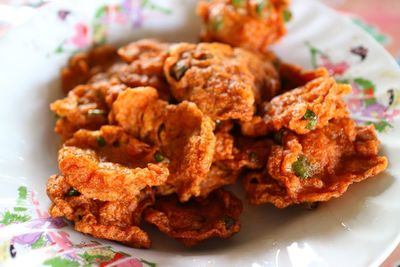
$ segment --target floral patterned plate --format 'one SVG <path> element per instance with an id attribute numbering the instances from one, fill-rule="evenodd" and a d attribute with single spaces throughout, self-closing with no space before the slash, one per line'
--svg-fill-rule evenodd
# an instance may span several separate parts
<path id="1" fill-rule="evenodd" d="M 340 80 L 351 83 L 354 89 L 347 102 L 353 117 L 361 123 L 375 125 L 382 141 L 381 152 L 389 157 L 390 165 L 387 171 L 379 176 L 353 186 L 343 197 L 324 204 L 314 211 L 307 211 L 294 207 L 282 210 L 267 206 L 258 207 L 246 206 L 242 219 L 242 231 L 230 240 L 211 240 L 194 249 L 188 249 L 158 233 L 151 227 L 147 228 L 155 244 L 151 250 L 137 250 L 104 240 L 100 240 L 75 232 L 68 223 L 60 219 L 50 219 L 46 211 L 50 203 L 44 190 L 47 177 L 57 172 L 56 156 L 59 141 L 52 131 L 54 119 L 48 108 L 50 102 L 61 96 L 58 83 L 58 72 L 72 54 L 93 45 L 109 42 L 118 45 L 140 38 L 153 37 L 171 41 L 196 41 L 199 30 L 199 23 L 194 14 L 195 0 L 89 0 L 85 1 L 69 0 L 48 4 L 27 24 L 10 32 L 0 41 L 0 266 L 120 266 L 351 266 L 377 266 L 390 252 L 399 241 L 400 225 L 400 71 L 394 60 L 371 38 L 351 22 L 318 3 L 310 0 L 295 0 L 293 4 L 293 21 L 289 23 L 289 34 L 275 49 L 284 60 L 308 67 L 325 66 Z"/>

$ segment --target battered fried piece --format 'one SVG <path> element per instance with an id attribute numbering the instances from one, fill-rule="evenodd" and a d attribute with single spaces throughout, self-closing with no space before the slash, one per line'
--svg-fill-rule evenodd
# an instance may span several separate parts
<path id="1" fill-rule="evenodd" d="M 201 39 L 206 42 L 216 41 L 256 51 L 266 52 L 269 45 L 279 40 L 286 32 L 285 25 L 285 21 L 289 20 L 291 15 L 287 9 L 289 4 L 289 0 L 262 0 L 258 1 L 248 0 L 213 0 L 209 1 L 200 1 L 197 8 L 197 13 L 204 23 Z"/>
<path id="2" fill-rule="evenodd" d="M 61 172 L 65 177 L 68 183 L 89 198 L 95 198 L 104 201 L 116 201 L 120 199 L 124 199 L 128 200 L 133 198 L 139 194 L 140 190 L 148 186 L 155 186 L 163 184 L 166 180 L 169 173 L 167 168 L 165 167 L 150 163 L 148 164 L 147 168 L 130 168 L 117 163 L 110 162 L 98 156 L 94 150 L 88 149 L 83 149 L 71 146 L 65 146 L 59 150 L 59 167 Z"/>
<path id="3" fill-rule="evenodd" d="M 231 185 L 235 183 L 238 178 L 240 174 L 240 169 L 233 169 L 227 164 L 223 161 L 217 161 L 212 164 L 206 179 L 202 180 L 200 186 L 200 192 L 199 197 L 206 197 L 213 191 L 224 186 Z"/>
<path id="4" fill-rule="evenodd" d="M 340 118 L 348 116 L 347 111 L 341 97 L 347 94 L 351 91 L 351 86 L 346 84 L 337 84 L 335 80 L 329 76 L 325 70 L 326 76 L 317 78 L 308 82 L 303 86 L 290 91 L 276 97 L 266 104 L 262 117 L 253 117 L 252 121 L 242 123 L 242 134 L 249 136 L 261 136 L 274 131 L 278 131 L 283 128 L 289 129 L 299 134 L 306 134 L 316 129 L 320 129 L 326 126 L 331 119 L 336 118 Z"/>
<path id="5" fill-rule="evenodd" d="M 268 156 L 269 156 L 273 141 L 267 138 L 257 139 L 245 137 L 240 137 L 235 138 L 235 147 L 233 153 L 233 159 L 224 160 L 223 163 L 231 169 L 236 170 L 241 170 L 242 168 L 253 169 L 261 169 L 266 165 Z"/>
<path id="6" fill-rule="evenodd" d="M 170 160 L 169 167 L 170 175 L 167 181 L 167 187 L 172 185 L 179 196 L 181 201 L 187 201 L 192 196 L 199 196 L 201 193 L 201 185 L 205 179 L 207 179 L 213 158 L 215 145 L 215 137 L 213 133 L 214 124 L 208 116 L 204 116 L 194 103 L 184 101 L 178 105 L 169 105 L 167 108 L 167 116 L 164 122 L 163 127 L 160 131 L 161 151 Z"/>
<path id="7" fill-rule="evenodd" d="M 168 55 L 168 51 L 170 44 L 160 42 L 156 40 L 148 39 L 143 39 L 123 47 L 118 50 L 118 54 L 123 60 L 129 64 L 128 66 L 118 71 L 118 77 L 121 82 L 130 87 L 149 86 L 156 88 L 162 100 L 169 100 L 169 90 L 167 85 L 163 76 L 163 66 Z"/>
<path id="8" fill-rule="evenodd" d="M 175 239 L 182 242 L 186 246 L 191 247 L 202 241 L 213 237 L 228 238 L 240 230 L 239 218 L 242 211 L 242 202 L 232 194 L 223 190 L 217 190 L 205 199 L 194 199 L 189 202 L 183 204 L 179 202 L 177 196 L 173 195 L 157 198 L 155 206 L 145 210 L 144 217 L 145 221 L 156 226 L 162 232 Z"/>
<path id="9" fill-rule="evenodd" d="M 94 48 L 88 52 L 82 52 L 75 55 L 71 58 L 69 62 L 67 67 L 63 68 L 61 72 L 61 81 L 62 89 L 66 94 L 77 85 L 85 84 L 92 76 L 103 71 L 107 70 L 110 65 L 117 61 L 117 54 L 115 48 L 109 45 L 105 45 Z"/>
<path id="10" fill-rule="evenodd" d="M 50 105 L 51 110 L 57 115 L 57 120 L 55 128 L 55 132 L 61 135 L 62 139 L 65 140 L 69 138 L 79 129 L 87 129 L 94 130 L 98 129 L 103 125 L 108 123 L 107 114 L 109 109 L 104 98 L 104 87 L 95 85 L 81 85 L 76 87 L 68 93 L 68 96 L 62 99 L 57 100 Z"/>
<path id="11" fill-rule="evenodd" d="M 120 127 L 116 126 L 106 125 L 101 127 L 99 131 L 90 131 L 82 129 L 76 132 L 73 137 L 65 142 L 65 145 L 94 150 L 99 157 L 105 160 L 121 164 L 127 167 L 135 168 L 136 167 L 145 168 L 148 163 L 157 163 L 154 158 L 157 152 L 157 148 L 142 142 L 137 139 L 130 136 Z"/>
<path id="12" fill-rule="evenodd" d="M 280 94 L 290 90 L 303 86 L 309 82 L 315 79 L 322 77 L 327 77 L 329 74 L 325 68 L 321 68 L 310 70 L 306 70 L 299 66 L 282 62 L 279 62 L 279 67 L 278 68 L 281 84 L 281 89 Z M 275 59 L 278 60 L 280 59 Z"/>
<path id="13" fill-rule="evenodd" d="M 159 137 L 159 131 L 163 123 L 167 116 L 167 112 L 166 108 L 168 103 L 159 99 L 158 91 L 151 87 L 138 87 L 136 88 L 127 90 L 121 93 L 113 104 L 110 116 L 110 121 L 116 123 L 132 135 L 148 143 L 159 145 L 161 144 Z"/>
<path id="14" fill-rule="evenodd" d="M 63 176 L 55 175 L 49 178 L 47 185 L 47 194 L 53 203 L 49 210 L 51 217 L 64 217 L 69 220 L 74 222 L 76 230 L 96 237 L 108 239 L 120 242 L 132 247 L 143 248 L 150 248 L 151 242 L 146 232 L 139 228 L 140 219 L 142 211 L 151 204 L 154 204 L 154 194 L 151 189 L 147 188 L 141 191 L 140 195 L 130 201 L 102 201 L 95 199 L 91 199 L 71 187 Z"/>
<path id="15" fill-rule="evenodd" d="M 233 48 L 227 45 L 216 43 L 205 43 L 195 44 L 181 43 L 171 47 L 169 57 L 165 60 L 164 73 L 168 82 L 171 86 L 171 92 L 174 98 L 179 101 L 186 100 L 196 103 L 203 112 L 214 120 L 223 120 L 234 119 L 247 120 L 251 119 L 255 108 L 254 104 L 267 100 L 274 96 L 279 89 L 279 80 L 277 72 L 269 61 L 264 59 L 263 57 L 239 48 Z"/>
<path id="16" fill-rule="evenodd" d="M 244 181 L 244 186 L 251 203 L 258 204 L 270 202 L 280 208 L 304 202 L 311 202 L 326 201 L 332 198 L 341 196 L 347 189 L 350 184 L 361 181 L 382 172 L 387 166 L 387 159 L 377 155 L 379 143 L 373 126 L 363 127 L 357 127 L 351 119 L 347 118 L 335 119 L 325 127 L 301 136 L 287 130 L 282 137 L 282 146 L 273 146 L 268 161 L 267 172 L 249 174 Z"/>
<path id="17" fill-rule="evenodd" d="M 185 101 L 177 105 L 168 105 L 165 101 L 159 100 L 157 92 L 154 88 L 148 87 L 129 89 L 119 95 L 113 106 L 110 118 L 135 137 L 155 145 L 160 148 L 160 160 L 167 160 L 170 174 L 166 184 L 159 188 L 159 192 L 165 194 L 169 194 L 173 192 L 177 192 L 181 201 L 186 201 L 192 196 L 200 196 L 200 184 L 206 177 L 211 165 L 215 146 L 215 137 L 213 133 L 214 123 L 198 109 L 196 105 Z"/>

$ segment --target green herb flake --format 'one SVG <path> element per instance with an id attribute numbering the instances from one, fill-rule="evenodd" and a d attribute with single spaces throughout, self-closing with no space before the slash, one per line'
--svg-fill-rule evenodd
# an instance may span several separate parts
<path id="1" fill-rule="evenodd" d="M 299 155 L 297 159 L 292 165 L 292 170 L 295 174 L 297 177 L 305 179 L 311 177 L 312 175 L 312 170 L 311 165 L 308 160 L 306 156 L 302 155 Z"/>
<path id="2" fill-rule="evenodd" d="M 107 144 L 105 140 L 102 136 L 98 137 L 96 139 L 97 144 L 99 147 L 103 147 Z"/>
<path id="3" fill-rule="evenodd" d="M 63 117 L 56 113 L 52 114 L 54 115 L 54 119 L 57 120 L 58 120 L 62 118 Z"/>
<path id="4" fill-rule="evenodd" d="M 182 61 L 178 61 L 175 66 L 171 69 L 170 75 L 176 80 L 178 81 L 181 80 L 181 79 L 189 68 L 185 61 L 180 60 Z"/>
<path id="5" fill-rule="evenodd" d="M 263 0 L 261 0 L 261 2 L 260 0 L 258 4 L 257 2 L 256 8 L 256 12 L 258 16 L 262 16 L 263 14 L 263 12 L 265 8 L 267 5 L 267 1 Z"/>
<path id="6" fill-rule="evenodd" d="M 283 18 L 284 22 L 288 22 L 292 19 L 292 15 L 293 16 L 291 11 L 289 9 L 285 9 L 287 10 L 284 10 L 283 14 Z"/>
<path id="7" fill-rule="evenodd" d="M 244 2 L 243 0 L 232 0 L 232 4 L 237 7 L 241 6 Z"/>
<path id="8" fill-rule="evenodd" d="M 91 116 L 97 116 L 101 115 L 101 116 L 106 114 L 107 113 L 103 110 L 99 109 L 92 109 L 88 111 L 88 115 Z"/>
<path id="9" fill-rule="evenodd" d="M 222 121 L 218 119 L 215 121 L 215 123 L 216 127 L 220 127 L 222 123 Z"/>
<path id="10" fill-rule="evenodd" d="M 162 162 L 164 160 L 164 156 L 158 151 L 154 154 L 154 160 L 157 162 Z"/>
<path id="11" fill-rule="evenodd" d="M 310 130 L 314 130 L 316 127 L 318 121 L 318 117 L 313 111 L 309 110 L 308 109 L 303 117 L 303 119 L 304 119 L 309 121 L 307 125 L 306 124 L 306 128 Z"/>
<path id="12" fill-rule="evenodd" d="M 217 16 L 213 21 L 213 23 L 212 27 L 213 31 L 218 32 L 220 32 L 222 30 L 224 22 L 222 17 L 221 16 Z"/>
<path id="13" fill-rule="evenodd" d="M 79 196 L 80 194 L 80 192 L 73 188 L 71 188 L 67 193 L 67 195 L 71 197 L 74 196 Z"/>
<path id="14" fill-rule="evenodd" d="M 228 230 L 232 228 L 236 222 L 235 219 L 234 219 L 231 217 L 227 215 L 226 214 L 223 218 L 224 226 L 225 224 L 226 229 L 228 229 Z"/>

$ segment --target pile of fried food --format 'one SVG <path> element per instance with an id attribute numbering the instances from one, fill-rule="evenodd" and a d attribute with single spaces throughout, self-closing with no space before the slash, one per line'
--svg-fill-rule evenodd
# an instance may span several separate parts
<path id="1" fill-rule="evenodd" d="M 162 232 L 190 247 L 212 237 L 228 238 L 240 230 L 241 199 L 222 188 L 227 185 L 235 184 L 240 176 L 249 202 L 258 205 L 270 203 L 281 209 L 293 204 L 321 202 L 341 196 L 350 185 L 382 172 L 387 167 L 387 159 L 378 155 L 379 142 L 373 126 L 359 126 L 350 118 L 345 104 L 341 98 L 350 92 L 351 86 L 339 84 L 323 69 L 309 71 L 282 62 L 268 50 L 268 46 L 284 36 L 288 4 L 287 0 L 251 1 L 213 0 L 199 3 L 197 11 L 204 24 L 201 43 L 165 43 L 153 40 L 139 40 L 116 50 L 109 46 L 96 47 L 91 52 L 76 54 L 62 71 L 62 87 L 67 96 L 51 104 L 51 109 L 58 117 L 54 131 L 62 137 L 63 143 L 58 156 L 60 174 L 49 177 L 46 191 L 52 202 L 50 214 L 55 217 L 63 217 L 74 222 L 76 230 L 93 236 L 117 241 L 133 247 L 149 248 L 151 244 L 148 234 L 140 228 L 142 220 L 155 226 Z"/>

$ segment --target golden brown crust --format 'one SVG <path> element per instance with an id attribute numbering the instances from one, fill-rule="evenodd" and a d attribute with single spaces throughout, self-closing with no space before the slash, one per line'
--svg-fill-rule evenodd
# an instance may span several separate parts
<path id="1" fill-rule="evenodd" d="M 116 49 L 109 45 L 105 45 L 103 46 L 96 47 L 91 50 L 87 52 L 81 52 L 73 56 L 69 61 L 68 66 L 61 70 L 61 83 L 62 89 L 66 94 L 76 86 L 86 83 L 90 78 L 96 74 L 107 70 L 110 65 L 117 61 L 117 56 Z"/>
<path id="2" fill-rule="evenodd" d="M 139 196 L 129 201 L 102 201 L 95 199 L 91 199 L 77 191 L 73 195 L 69 195 L 69 192 L 72 188 L 65 178 L 59 175 L 54 175 L 49 178 L 47 185 L 47 193 L 53 203 L 49 210 L 51 217 L 64 217 L 74 222 L 76 230 L 97 237 L 121 242 L 129 246 L 140 248 L 150 248 L 151 242 L 147 234 L 142 230 L 138 226 L 143 209 L 149 205 L 149 203 L 154 203 L 154 197 L 151 189 L 147 188 L 141 192 Z"/>
<path id="3" fill-rule="evenodd" d="M 244 185 L 251 203 L 258 204 L 269 202 L 281 208 L 294 204 L 305 202 L 327 201 L 332 198 L 341 196 L 347 189 L 350 184 L 361 181 L 382 172 L 387 166 L 387 159 L 377 155 L 379 142 L 374 131 L 374 127 L 356 127 L 354 122 L 347 118 L 333 120 L 326 127 L 311 132 L 305 135 L 298 135 L 287 131 L 282 138 L 282 146 L 273 146 L 269 157 L 267 170 L 259 173 L 251 173 L 244 179 Z M 299 163 L 300 158 L 306 159 Z M 297 164 L 304 164 L 301 168 Z"/>
<path id="4" fill-rule="evenodd" d="M 308 82 L 303 86 L 274 97 L 270 102 L 265 105 L 262 118 L 256 116 L 250 121 L 242 123 L 242 134 L 252 136 L 264 135 L 274 131 L 278 131 L 283 128 L 289 129 L 299 134 L 306 134 L 316 129 L 320 129 L 326 126 L 331 119 L 338 118 L 347 117 L 348 115 L 345 105 L 341 97 L 347 94 L 351 91 L 350 85 L 344 84 L 337 84 L 334 78 L 329 77 L 328 73 L 323 77 L 319 77 Z M 306 117 L 308 112 L 314 116 L 312 124 L 310 124 L 310 119 Z"/>
<path id="5" fill-rule="evenodd" d="M 233 48 L 227 45 L 216 43 L 204 43 L 196 44 L 181 43 L 171 47 L 169 55 L 165 62 L 164 71 L 167 80 L 171 87 L 171 93 L 178 101 L 187 100 L 195 103 L 203 112 L 214 120 L 224 120 L 233 119 L 248 120 L 252 117 L 255 108 L 254 104 L 261 102 L 263 97 L 266 100 L 274 96 L 279 89 L 278 75 L 276 71 L 268 60 L 262 60 L 263 56 L 252 53 L 239 48 Z"/>
<path id="6" fill-rule="evenodd" d="M 144 220 L 149 223 L 155 225 L 160 231 L 190 247 L 194 246 L 200 242 L 213 237 L 228 238 L 240 230 L 239 218 L 242 211 L 242 202 L 232 194 L 223 190 L 218 190 L 205 199 L 195 199 L 183 204 L 179 203 L 178 198 L 174 195 L 157 198 L 155 206 L 147 209 L 144 214 Z"/>
<path id="7" fill-rule="evenodd" d="M 203 21 L 203 30 L 201 34 L 201 39 L 206 42 L 217 41 L 235 46 L 242 47 L 250 50 L 263 52 L 267 51 L 269 45 L 279 40 L 286 32 L 284 18 L 284 13 L 289 4 L 288 0 L 250 1 L 214 0 L 209 1 L 200 1 L 197 8 L 197 13 Z"/>

